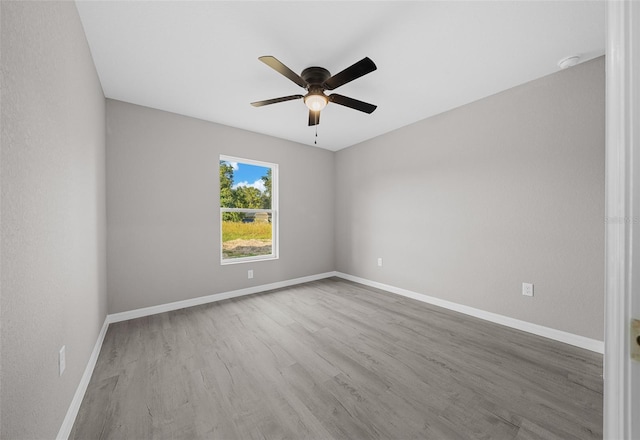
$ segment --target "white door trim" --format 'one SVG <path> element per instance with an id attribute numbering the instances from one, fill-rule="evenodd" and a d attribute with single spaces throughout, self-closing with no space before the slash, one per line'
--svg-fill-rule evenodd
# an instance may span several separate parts
<path id="1" fill-rule="evenodd" d="M 605 352 L 604 359 L 604 439 L 640 439 L 640 428 L 632 415 L 640 413 L 639 368 L 630 358 L 629 324 L 635 307 L 638 314 L 639 295 L 633 291 L 634 281 L 640 279 L 640 261 L 633 259 L 634 241 L 640 244 L 640 239 L 633 235 L 640 233 L 640 228 L 636 226 L 640 197 L 640 163 L 637 158 L 638 152 L 640 105 L 639 93 L 640 83 L 639 53 L 640 31 L 640 4 L 634 0 L 609 0 L 607 6 L 606 113 L 606 220 Z"/>

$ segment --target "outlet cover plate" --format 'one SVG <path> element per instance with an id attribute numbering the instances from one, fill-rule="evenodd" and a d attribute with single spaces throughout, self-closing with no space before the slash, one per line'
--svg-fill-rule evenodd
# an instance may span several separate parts
<path id="1" fill-rule="evenodd" d="M 534 287 L 532 283 L 522 283 L 522 295 L 532 297 L 534 296 Z"/>

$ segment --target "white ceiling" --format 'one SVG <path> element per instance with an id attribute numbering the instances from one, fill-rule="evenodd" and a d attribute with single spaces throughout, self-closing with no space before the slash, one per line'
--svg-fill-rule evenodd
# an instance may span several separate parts
<path id="1" fill-rule="evenodd" d="M 368 55 L 379 69 L 334 91 L 379 106 L 371 116 L 333 103 L 323 110 L 318 131 L 318 147 L 336 151 L 431 116 L 557 71 L 557 62 L 565 56 L 579 54 L 584 61 L 605 53 L 605 3 L 601 1 L 440 1 L 406 2 L 394 1 L 358 2 L 300 1 L 296 2 L 192 1 L 109 1 L 77 0 L 77 6 L 106 97 L 181 114 L 306 144 L 313 145 L 315 129 L 307 126 L 308 112 L 301 99 L 254 109 L 249 102 L 295 94 L 305 91 L 258 60 L 259 55 L 273 55 L 297 73 L 310 66 L 323 66 L 334 74 Z"/>

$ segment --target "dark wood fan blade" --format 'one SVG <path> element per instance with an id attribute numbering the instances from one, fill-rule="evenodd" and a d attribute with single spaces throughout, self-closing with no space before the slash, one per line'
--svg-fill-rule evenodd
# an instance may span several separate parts
<path id="1" fill-rule="evenodd" d="M 333 94 L 328 96 L 329 100 L 334 103 L 341 105 L 364 112 L 370 114 L 374 111 L 378 106 L 371 104 L 351 98 L 341 95 L 337 94 Z"/>
<path id="2" fill-rule="evenodd" d="M 377 68 L 374 62 L 370 58 L 366 57 L 365 58 L 329 78 L 322 86 L 327 90 L 333 90 L 343 85 L 369 73 L 376 70 Z"/>
<path id="3" fill-rule="evenodd" d="M 309 121 L 308 125 L 310 126 L 319 125 L 320 117 L 320 111 L 314 111 L 310 110 L 309 113 Z"/>
<path id="4" fill-rule="evenodd" d="M 265 100 L 251 103 L 252 106 L 257 107 L 282 102 L 303 98 L 303 95 L 291 95 L 289 96 Z"/>
<path id="5" fill-rule="evenodd" d="M 301 77 L 286 66 L 273 56 L 263 56 L 258 59 L 266 64 L 301 87 L 306 89 L 307 83 Z"/>

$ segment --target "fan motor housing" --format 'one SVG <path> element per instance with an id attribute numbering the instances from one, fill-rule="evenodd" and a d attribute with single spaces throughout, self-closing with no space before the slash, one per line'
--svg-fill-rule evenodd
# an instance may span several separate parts
<path id="1" fill-rule="evenodd" d="M 308 67 L 302 71 L 300 76 L 310 85 L 320 86 L 328 79 L 332 76 L 328 70 L 321 67 Z"/>

